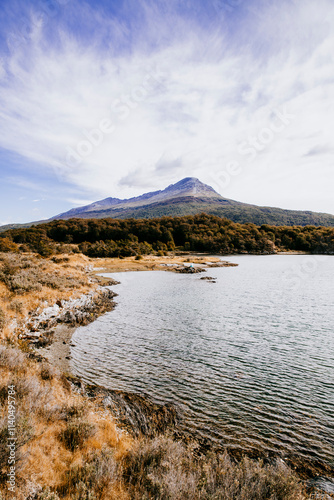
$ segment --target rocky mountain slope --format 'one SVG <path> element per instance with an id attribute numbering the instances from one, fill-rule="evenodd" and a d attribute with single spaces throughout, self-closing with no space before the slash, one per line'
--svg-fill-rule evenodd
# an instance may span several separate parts
<path id="1" fill-rule="evenodd" d="M 150 218 L 166 216 L 176 216 L 193 215 L 203 212 L 213 215 L 225 217 L 235 222 L 244 223 L 250 222 L 259 225 L 263 224 L 280 225 L 297 225 L 334 226 L 334 215 L 305 211 L 287 210 L 270 207 L 264 207 L 248 204 L 225 198 L 219 194 L 211 187 L 192 177 L 188 177 L 160 191 L 150 192 L 143 195 L 125 200 L 114 198 L 107 198 L 83 207 L 78 207 L 54 217 L 50 220 L 76 218 L 104 218 L 108 217 L 124 219 L 129 218 Z"/>

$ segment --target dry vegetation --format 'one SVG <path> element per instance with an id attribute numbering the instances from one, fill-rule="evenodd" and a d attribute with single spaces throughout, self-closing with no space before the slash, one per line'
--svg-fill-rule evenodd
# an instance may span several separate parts
<path id="1" fill-rule="evenodd" d="M 189 263 L 197 264 L 205 266 L 208 265 L 215 265 L 221 262 L 219 259 L 205 255 L 198 255 L 194 254 L 189 257 L 189 254 L 185 255 L 176 255 L 171 252 L 170 254 L 165 256 L 151 255 L 133 257 L 115 258 L 103 258 L 93 259 L 101 272 L 116 272 L 137 271 L 160 270 L 166 270 L 168 266 L 176 266 L 189 265 Z"/>
<path id="2" fill-rule="evenodd" d="M 17 477 L 17 499 L 36 498 L 62 498 L 69 499 L 98 498 L 125 499 L 129 498 L 121 484 L 121 475 L 117 472 L 121 461 L 130 445 L 131 440 L 117 429 L 111 418 L 99 406 L 89 402 L 72 388 L 70 383 L 50 365 L 29 360 L 27 356 L 18 349 L 0 346 L 0 371 L 1 375 L 0 392 L 1 403 L 0 454 L 2 468 L 0 477 L 2 494 L 6 499 L 7 447 L 7 387 L 14 385 L 17 410 L 16 414 L 17 448 Z M 54 492 L 54 496 L 48 495 L 47 491 Z"/>
<path id="3" fill-rule="evenodd" d="M 226 455 L 194 456 L 192 448 L 165 435 L 135 439 L 118 428 L 112 415 L 104 408 L 100 399 L 90 400 L 78 390 L 77 386 L 48 363 L 21 351 L 15 338 L 15 327 L 34 309 L 54 303 L 61 298 L 67 298 L 80 295 L 94 286 L 87 273 L 88 258 L 77 254 L 43 259 L 31 254 L 0 254 L 0 329 L 3 333 L 0 354 L 0 500 L 14 497 L 7 491 L 8 453 L 8 386 L 14 386 L 16 403 L 16 500 L 96 500 L 100 499 L 121 500 L 179 500 L 300 500 L 309 498 L 296 475 L 282 462 L 269 465 L 245 459 L 237 464 Z"/>
<path id="4" fill-rule="evenodd" d="M 0 428 L 0 455 L 1 461 L 0 488 L 3 498 L 11 498 L 6 495 L 7 415 L 7 387 L 14 385 L 17 408 L 16 419 L 17 438 L 17 499 L 61 499 L 76 500 L 113 499 L 118 500 L 137 499 L 242 500 L 300 500 L 309 498 L 295 475 L 281 462 L 269 466 L 246 459 L 236 464 L 226 455 L 194 458 L 192 448 L 165 436 L 158 436 L 152 439 L 145 438 L 134 440 L 117 428 L 112 418 L 97 401 L 89 401 L 77 391 L 75 386 L 49 365 L 28 359 L 27 355 L 15 348 L 0 346 L 0 371 L 1 375 L 0 394 L 1 403 Z"/>
<path id="5" fill-rule="evenodd" d="M 89 259 L 83 255 L 75 254 L 56 256 L 48 259 L 42 258 L 38 255 L 30 253 L 0 253 L 0 334 L 2 338 L 15 338 L 15 332 L 30 313 L 39 307 L 43 308 L 55 304 L 58 300 L 73 297 L 78 297 L 92 288 L 92 285 L 85 270 L 89 264 Z"/>

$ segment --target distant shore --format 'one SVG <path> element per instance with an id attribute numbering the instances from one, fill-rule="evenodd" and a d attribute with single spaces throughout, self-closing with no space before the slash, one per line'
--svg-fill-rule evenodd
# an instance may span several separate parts
<path id="1" fill-rule="evenodd" d="M 181 266 L 189 266 L 192 264 L 195 266 L 200 266 L 206 269 L 213 267 L 226 267 L 236 265 L 228 261 L 224 261 L 225 257 L 220 257 L 212 256 L 212 254 L 205 254 L 185 252 L 179 252 L 168 255 L 160 256 L 149 255 L 143 256 L 139 259 L 135 257 L 115 258 L 101 258 L 91 259 L 94 264 L 94 273 L 98 274 L 101 273 L 127 272 L 132 271 L 148 271 L 157 270 L 161 271 L 172 270 Z M 225 258 L 234 258 L 232 255 Z"/>

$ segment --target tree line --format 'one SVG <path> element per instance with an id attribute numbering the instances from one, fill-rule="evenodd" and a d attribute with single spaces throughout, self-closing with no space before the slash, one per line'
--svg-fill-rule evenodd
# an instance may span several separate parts
<path id="1" fill-rule="evenodd" d="M 265 224 L 260 226 L 250 223 L 242 224 L 233 222 L 228 219 L 202 213 L 198 215 L 177 217 L 166 217 L 150 219 L 130 219 L 122 220 L 109 218 L 103 219 L 82 219 L 56 220 L 27 228 L 12 229 L 0 234 L 0 251 L 32 251 L 44 256 L 71 251 L 79 251 L 91 257 L 123 257 L 149 254 L 154 253 L 165 254 L 176 249 L 187 251 L 207 252 L 221 254 L 249 253 L 254 254 L 271 254 L 277 251 L 302 251 L 317 254 L 334 254 L 334 228 L 310 226 L 274 226 Z"/>

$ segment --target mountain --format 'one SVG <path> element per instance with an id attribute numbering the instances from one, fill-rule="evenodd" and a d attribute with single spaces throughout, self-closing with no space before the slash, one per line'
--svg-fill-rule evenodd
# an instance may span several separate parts
<path id="1" fill-rule="evenodd" d="M 179 201 L 183 198 L 189 198 L 189 201 L 194 200 L 204 200 L 211 203 L 215 200 L 221 199 L 221 196 L 211 187 L 199 181 L 198 179 L 189 177 L 167 187 L 166 189 L 147 193 L 140 196 L 124 200 L 116 198 L 107 198 L 82 207 L 76 208 L 52 218 L 52 220 L 57 219 L 67 219 L 73 217 L 79 217 L 88 218 L 93 217 L 92 213 L 94 213 L 94 217 L 101 218 L 98 214 L 100 212 L 110 211 L 110 217 L 114 217 L 112 214 L 123 210 L 136 209 L 159 204 L 167 204 L 175 200 Z"/>
<path id="2" fill-rule="evenodd" d="M 287 210 L 270 207 L 264 207 L 248 204 L 225 198 L 219 194 L 211 187 L 192 177 L 188 177 L 162 190 L 146 193 L 141 196 L 135 197 L 129 199 L 107 198 L 82 207 L 74 208 L 49 219 L 50 220 L 77 218 L 117 218 L 121 219 L 132 218 L 152 218 L 166 216 L 174 216 L 195 215 L 203 212 L 208 214 L 226 218 L 235 222 L 244 223 L 250 222 L 259 225 L 263 224 L 292 226 L 297 225 L 334 226 L 334 215 L 305 211 Z M 11 224 L 0 228 L 0 232 L 15 227 L 26 227 L 46 221 L 39 221 L 31 224 Z"/>
<path id="3" fill-rule="evenodd" d="M 259 225 L 265 224 L 278 225 L 297 225 L 334 226 L 334 215 L 305 211 L 286 210 L 272 207 L 264 207 L 248 204 L 225 198 L 219 194 L 211 187 L 203 183 L 196 178 L 188 177 L 175 184 L 170 185 L 166 189 L 147 193 L 141 196 L 128 199 L 108 198 L 95 202 L 89 205 L 73 209 L 67 212 L 58 215 L 49 220 L 79 218 L 150 218 L 165 216 L 174 216 L 193 215 L 203 212 L 213 215 L 227 218 L 235 222 L 245 223 L 249 222 Z"/>

